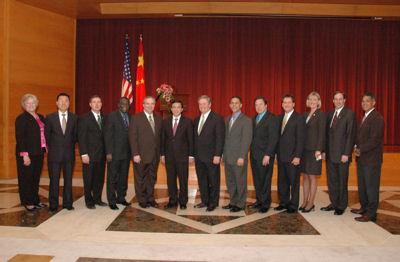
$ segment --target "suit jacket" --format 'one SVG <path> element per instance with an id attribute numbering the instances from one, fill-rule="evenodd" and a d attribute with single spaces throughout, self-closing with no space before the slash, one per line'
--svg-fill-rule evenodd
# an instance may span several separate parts
<path id="1" fill-rule="evenodd" d="M 194 154 L 197 159 L 203 162 L 208 163 L 212 163 L 214 156 L 221 156 L 223 152 L 225 131 L 225 125 L 223 117 L 215 112 L 211 111 L 208 116 L 203 126 L 202 131 L 200 135 L 198 135 L 198 129 L 200 121 L 200 116 L 196 117 L 194 121 Z"/>
<path id="2" fill-rule="evenodd" d="M 326 134 L 326 114 L 320 110 L 316 110 L 309 120 L 306 124 L 306 132 L 305 143 L 304 148 L 307 150 L 324 152 L 325 148 Z M 310 112 L 307 112 L 303 114 L 304 119 L 306 120 Z"/>
<path id="3" fill-rule="evenodd" d="M 175 136 L 173 134 L 173 123 L 172 125 L 173 118 L 172 116 L 168 118 L 163 120 L 162 125 L 162 132 L 161 155 L 165 156 L 167 161 L 174 159 L 179 162 L 187 162 L 189 156 L 193 156 L 193 124 L 191 119 L 181 115 L 177 128 Z"/>
<path id="4" fill-rule="evenodd" d="M 258 114 L 255 114 L 252 119 L 253 125 L 253 136 L 251 146 L 251 157 L 257 160 L 262 160 L 264 156 L 268 155 L 272 158 L 276 157 L 275 156 L 276 148 L 279 138 L 279 123 L 277 117 L 273 114 L 267 111 L 263 117 L 257 125 L 256 120 Z"/>
<path id="5" fill-rule="evenodd" d="M 281 135 L 278 144 L 278 148 L 277 152 L 278 160 L 285 163 L 290 162 L 296 157 L 301 158 L 303 151 L 304 147 L 305 133 L 305 120 L 303 116 L 294 111 L 287 122 L 284 131 Z M 282 122 L 285 114 L 278 115 L 278 120 L 280 124 L 278 129 L 281 130 Z"/>
<path id="6" fill-rule="evenodd" d="M 107 115 L 106 123 L 104 126 L 104 133 L 105 149 L 106 155 L 111 154 L 113 160 L 123 160 L 131 158 L 129 142 L 128 135 L 128 130 L 125 125 L 123 118 L 122 118 L 120 110 L 116 110 Z M 131 117 L 128 114 L 129 121 Z"/>
<path id="7" fill-rule="evenodd" d="M 360 124 L 357 134 L 356 143 L 357 147 L 361 151 L 360 157 L 357 157 L 357 163 L 364 165 L 380 165 L 383 160 L 383 142 L 385 127 L 385 123 L 383 118 L 381 114 L 374 109 L 367 117 L 362 124 Z"/>
<path id="8" fill-rule="evenodd" d="M 96 119 L 91 111 L 78 118 L 78 142 L 80 154 L 81 155 L 89 154 L 90 161 L 104 161 L 105 159 L 104 141 L 103 132 L 105 121 L 103 114 L 101 114 L 102 124 L 102 128 L 101 130 Z"/>
<path id="9" fill-rule="evenodd" d="M 63 134 L 59 114 L 58 110 L 56 112 L 49 114 L 46 119 L 45 132 L 46 141 L 48 148 L 48 162 L 74 161 L 75 159 L 75 144 L 77 140 L 77 135 L 78 115 L 68 112 L 67 113 L 67 122 L 65 134 Z"/>
<path id="10" fill-rule="evenodd" d="M 132 156 L 140 155 L 141 159 L 143 163 L 147 164 L 152 162 L 154 158 L 159 159 L 160 153 L 161 136 L 162 120 L 161 116 L 153 113 L 153 118 L 155 125 L 155 133 L 153 133 L 150 123 L 144 112 L 143 111 L 131 117 L 131 120 L 128 133 Z"/>
<path id="11" fill-rule="evenodd" d="M 327 159 L 335 163 L 341 163 L 341 156 L 345 155 L 349 156 L 349 162 L 352 158 L 352 154 L 356 132 L 357 121 L 355 112 L 350 109 L 346 107 L 343 107 L 333 127 L 334 128 L 330 128 L 332 120 L 335 114 L 335 110 L 331 110 L 328 114 L 326 127 L 327 129 L 326 133 L 327 133 L 326 151 Z"/>
<path id="12" fill-rule="evenodd" d="M 248 159 L 248 155 L 249 147 L 251 143 L 252 139 L 252 123 L 251 119 L 242 113 L 241 113 L 234 122 L 230 131 L 229 127 L 232 115 L 227 117 L 225 121 L 225 131 L 224 156 L 224 161 L 229 164 L 233 165 L 236 164 L 238 158 Z"/>
<path id="13" fill-rule="evenodd" d="M 22 152 L 27 152 L 31 156 L 37 156 L 43 154 L 41 146 L 41 139 L 40 128 L 35 118 L 29 113 L 25 111 L 25 112 L 21 114 L 16 118 L 15 123 L 16 150 L 17 157 Z M 45 123 L 45 119 L 42 115 L 38 114 L 39 117 L 42 122 Z"/>

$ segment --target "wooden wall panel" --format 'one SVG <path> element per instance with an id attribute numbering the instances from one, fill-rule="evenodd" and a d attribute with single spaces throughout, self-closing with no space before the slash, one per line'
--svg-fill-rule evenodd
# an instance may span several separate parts
<path id="1" fill-rule="evenodd" d="M 17 177 L 15 159 L 15 149 L 14 122 L 17 115 L 23 112 L 20 102 L 23 95 L 27 93 L 34 93 L 39 98 L 39 113 L 44 115 L 56 111 L 56 95 L 61 92 L 66 92 L 70 94 L 72 99 L 71 108 L 74 108 L 75 64 L 75 32 L 76 24 L 75 19 L 64 16 L 23 4 L 14 0 L 5 0 L 9 3 L 8 20 L 8 30 L 9 34 L 8 41 L 9 48 L 8 53 L 8 85 L 1 90 L 8 90 L 8 111 L 6 124 L 9 128 L 6 132 L 6 141 L 9 145 L 8 154 L 3 156 L 10 168 L 9 172 L 0 173 L 0 178 L 12 178 Z M 42 176 L 48 176 L 45 168 Z"/>

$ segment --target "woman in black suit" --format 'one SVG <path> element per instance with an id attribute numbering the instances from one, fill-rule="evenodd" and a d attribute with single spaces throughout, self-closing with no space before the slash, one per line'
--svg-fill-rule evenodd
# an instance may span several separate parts
<path id="1" fill-rule="evenodd" d="M 316 92 L 311 92 L 307 98 L 306 106 L 310 108 L 309 112 L 304 113 L 304 117 L 306 120 L 306 138 L 301 165 L 301 170 L 303 174 L 303 191 L 304 195 L 303 202 L 299 209 L 304 213 L 307 213 L 314 210 L 314 201 L 317 190 L 317 175 L 321 175 L 322 163 L 322 153 L 324 149 L 326 128 L 326 114 L 319 110 L 321 103 L 320 95 Z"/>
<path id="2" fill-rule="evenodd" d="M 46 151 L 46 143 L 44 133 L 44 120 L 43 116 L 36 113 L 36 110 L 39 102 L 36 96 L 31 94 L 27 94 L 23 96 L 21 103 L 25 111 L 16 118 L 15 125 L 16 147 L 16 154 L 19 190 L 21 204 L 26 208 L 27 212 L 46 207 L 46 205 L 41 203 L 38 193 L 40 176 L 42 170 L 44 154 Z"/>

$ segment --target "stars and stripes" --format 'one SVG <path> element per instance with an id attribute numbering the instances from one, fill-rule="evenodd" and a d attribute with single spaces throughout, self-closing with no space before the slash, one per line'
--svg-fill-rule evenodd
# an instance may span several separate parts
<path id="1" fill-rule="evenodd" d="M 126 35 L 125 42 L 124 65 L 123 74 L 122 85 L 122 89 L 121 96 L 123 97 L 127 97 L 132 104 L 133 100 L 133 95 L 132 80 L 130 62 L 129 40 L 130 39 Z"/>

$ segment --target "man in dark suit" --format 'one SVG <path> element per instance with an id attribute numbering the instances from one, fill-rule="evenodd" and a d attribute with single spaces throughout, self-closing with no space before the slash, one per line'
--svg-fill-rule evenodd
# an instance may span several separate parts
<path id="1" fill-rule="evenodd" d="M 256 113 L 253 117 L 253 136 L 250 151 L 250 155 L 253 178 L 256 195 L 256 202 L 248 206 L 249 209 L 259 208 L 259 213 L 267 213 L 271 204 L 271 181 L 273 172 L 276 147 L 279 137 L 279 124 L 277 119 L 272 113 L 267 110 L 267 99 L 261 96 L 254 99 Z"/>
<path id="2" fill-rule="evenodd" d="M 108 206 L 101 199 L 102 192 L 104 183 L 105 161 L 104 138 L 103 134 L 104 118 L 100 111 L 102 107 L 102 101 L 100 97 L 95 95 L 90 98 L 89 104 L 91 111 L 80 117 L 78 123 L 78 143 L 83 166 L 83 177 L 85 198 L 85 202 L 88 209 L 95 209 L 95 204 L 101 206 Z"/>
<path id="3" fill-rule="evenodd" d="M 57 97 L 56 104 L 58 108 L 58 111 L 48 115 L 45 127 L 45 135 L 48 148 L 48 158 L 47 158 L 50 183 L 49 188 L 49 212 L 56 212 L 59 204 L 59 182 L 61 169 L 63 169 L 64 186 L 63 191 L 63 208 L 69 210 L 73 210 L 72 187 L 72 177 L 75 161 L 75 144 L 77 140 L 77 125 L 78 119 L 77 115 L 68 112 L 70 104 L 70 98 L 68 94 L 64 93 L 60 93 Z"/>
<path id="4" fill-rule="evenodd" d="M 230 107 L 233 114 L 227 117 L 225 123 L 225 139 L 223 156 L 223 160 L 225 163 L 225 170 L 226 182 L 230 197 L 230 202 L 228 205 L 221 207 L 224 209 L 230 209 L 230 212 L 237 212 L 244 210 L 247 197 L 247 177 L 248 155 L 249 146 L 250 146 L 252 138 L 252 120 L 241 112 L 242 105 L 241 98 L 237 96 L 233 96 L 230 101 Z"/>
<path id="5" fill-rule="evenodd" d="M 211 110 L 211 100 L 207 95 L 203 95 L 198 98 L 199 109 L 201 113 L 194 121 L 194 144 L 195 166 L 202 202 L 194 206 L 196 208 L 200 208 L 207 207 L 207 211 L 213 211 L 217 207 L 219 202 L 220 182 L 220 163 L 224 145 L 225 125 L 223 117 Z"/>
<path id="6" fill-rule="evenodd" d="M 172 116 L 162 121 L 161 161 L 166 164 L 168 192 L 169 194 L 169 203 L 163 207 L 166 209 L 176 207 L 179 199 L 180 209 L 187 209 L 188 195 L 188 175 L 189 161 L 193 162 L 193 127 L 192 120 L 182 115 L 183 107 L 183 103 L 179 100 L 174 100 L 171 105 Z M 178 199 L 177 186 L 177 176 L 179 179 L 180 194 Z"/>
<path id="7" fill-rule="evenodd" d="M 128 135 L 128 131 L 130 119 L 128 112 L 129 108 L 129 99 L 125 97 L 120 97 L 118 105 L 119 109 L 111 113 L 107 116 L 107 120 L 104 126 L 104 133 L 106 157 L 108 167 L 107 170 L 107 198 L 110 209 L 117 210 L 117 203 L 126 206 L 131 205 L 125 200 L 128 184 L 128 175 L 130 162 L 131 158 Z"/>
<path id="8" fill-rule="evenodd" d="M 278 119 L 280 126 L 281 135 L 279 139 L 277 152 L 278 162 L 278 194 L 280 202 L 279 206 L 274 209 L 278 211 L 286 209 L 288 213 L 293 213 L 297 212 L 299 203 L 300 162 L 304 147 L 305 133 L 305 121 L 303 116 L 294 111 L 295 99 L 293 95 L 287 94 L 282 97 L 282 107 L 284 110 L 284 114 L 279 115 Z"/>
<path id="9" fill-rule="evenodd" d="M 328 113 L 327 122 L 327 127 L 326 158 L 327 178 L 330 202 L 332 203 L 327 206 L 320 209 L 323 211 L 330 211 L 335 210 L 334 215 L 342 215 L 347 207 L 348 201 L 348 185 L 349 163 L 351 162 L 357 123 L 356 120 L 356 114 L 350 109 L 344 106 L 346 99 L 345 94 L 340 91 L 336 91 L 333 97 L 333 101 L 335 108 Z"/>
<path id="10" fill-rule="evenodd" d="M 375 96 L 371 93 L 366 92 L 362 98 L 362 107 L 365 113 L 364 117 L 359 125 L 354 152 L 356 156 L 358 181 L 358 189 L 361 208 L 351 210 L 352 213 L 358 214 L 362 217 L 356 217 L 355 220 L 361 222 L 375 221 L 379 204 L 379 196 L 381 169 L 383 158 L 383 142 L 385 127 L 385 123 L 381 114 L 375 110 Z"/>
<path id="11" fill-rule="evenodd" d="M 157 173 L 160 157 L 161 132 L 162 124 L 162 117 L 153 113 L 155 105 L 155 99 L 149 95 L 143 99 L 143 111 L 133 116 L 131 120 L 128 132 L 130 145 L 134 164 L 134 181 L 136 196 L 140 207 L 144 208 L 153 207 L 157 208 L 158 206 L 154 198 L 154 187 L 157 177 Z"/>

